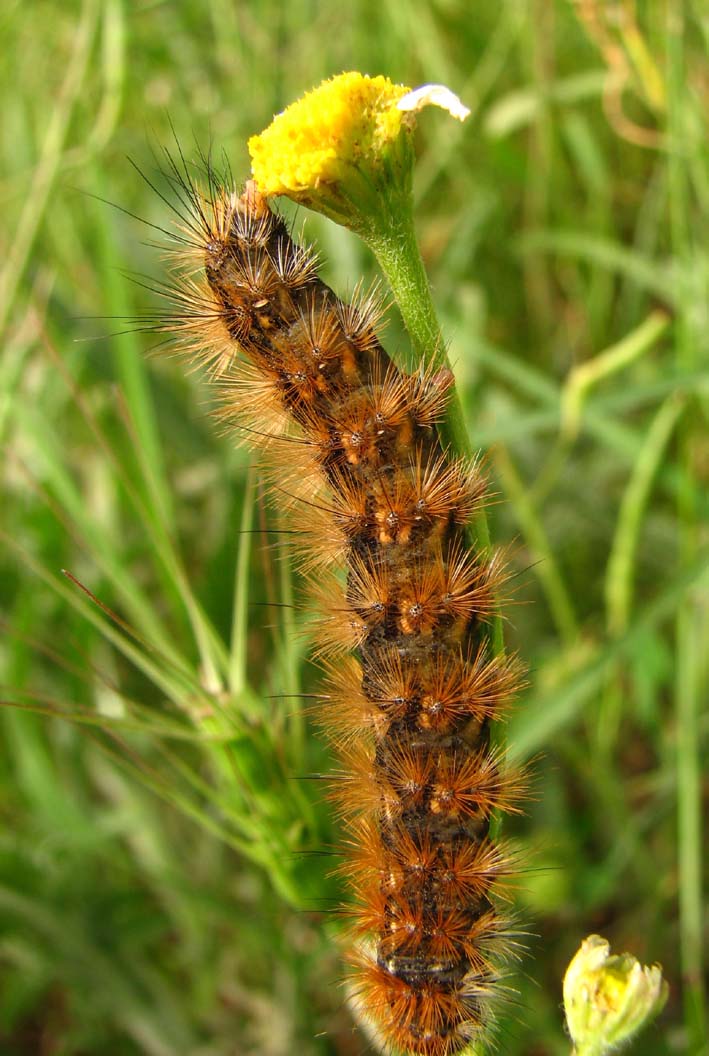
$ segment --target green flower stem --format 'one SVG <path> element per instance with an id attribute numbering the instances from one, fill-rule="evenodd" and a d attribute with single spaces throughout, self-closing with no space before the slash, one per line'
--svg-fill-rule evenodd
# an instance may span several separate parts
<path id="1" fill-rule="evenodd" d="M 389 285 L 410 337 L 416 359 L 452 372 L 440 324 L 436 317 L 429 284 L 414 228 L 411 200 L 396 202 L 397 208 L 377 216 L 378 223 L 361 232 L 361 237 L 371 249 Z M 452 454 L 473 457 L 459 393 L 453 390 L 446 414 L 439 427 L 443 444 Z M 482 512 L 475 524 L 475 542 L 484 548 L 490 544 L 486 516 Z"/>
<path id="2" fill-rule="evenodd" d="M 391 289 L 412 342 L 413 350 L 418 361 L 452 371 L 431 294 L 415 231 L 411 198 L 408 196 L 390 204 L 390 208 L 378 215 L 376 224 L 370 223 L 366 229 L 358 232 L 373 252 Z M 473 452 L 465 422 L 462 405 L 457 390 L 453 390 L 445 416 L 438 426 L 442 443 L 453 455 L 472 458 Z M 478 548 L 487 549 L 491 542 L 485 511 L 480 511 L 474 521 L 474 542 Z M 502 643 L 501 628 L 497 619 L 493 639 L 497 652 L 501 652 Z"/>
<path id="3" fill-rule="evenodd" d="M 389 215 L 389 224 L 379 224 L 375 230 L 370 229 L 363 236 L 375 255 L 390 287 L 412 341 L 414 353 L 418 361 L 451 370 L 443 338 L 435 311 L 427 277 L 416 237 L 411 206 Z M 447 413 L 439 428 L 443 443 L 459 455 L 473 456 L 459 395 L 455 391 L 449 403 Z"/>
<path id="4" fill-rule="evenodd" d="M 377 230 L 368 234 L 368 241 L 389 282 L 411 337 L 416 355 L 428 358 L 432 356 L 443 366 L 448 366 L 443 340 L 433 304 L 427 277 L 419 250 L 410 206 L 396 211 L 399 215 L 391 215 L 387 226 L 380 224 Z"/>
<path id="5" fill-rule="evenodd" d="M 409 192 L 385 203 L 375 218 L 370 216 L 368 225 L 359 227 L 358 232 L 374 254 L 389 285 L 411 339 L 417 361 L 452 371 L 434 305 L 414 226 L 412 197 Z M 454 387 L 449 400 L 446 413 L 438 428 L 442 444 L 454 456 L 473 458 L 473 453 L 458 392 Z M 485 510 L 477 511 L 471 527 L 471 542 L 474 547 L 484 551 L 490 547 L 490 535 Z M 491 650 L 496 657 L 505 653 L 502 620 L 499 612 L 491 622 L 489 636 Z M 503 723 L 494 723 L 491 733 L 492 743 L 502 751 L 507 744 Z M 490 832 L 493 839 L 498 836 L 501 826 L 501 816 L 496 815 L 491 819 Z"/>

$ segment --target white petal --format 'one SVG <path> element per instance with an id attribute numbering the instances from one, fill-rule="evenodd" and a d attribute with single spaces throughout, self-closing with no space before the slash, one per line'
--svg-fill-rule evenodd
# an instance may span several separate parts
<path id="1" fill-rule="evenodd" d="M 471 112 L 452 91 L 444 85 L 434 84 L 427 84 L 413 90 L 401 98 L 396 105 L 399 110 L 416 112 L 429 105 L 435 105 L 447 111 L 455 118 L 461 121 L 465 120 Z"/>

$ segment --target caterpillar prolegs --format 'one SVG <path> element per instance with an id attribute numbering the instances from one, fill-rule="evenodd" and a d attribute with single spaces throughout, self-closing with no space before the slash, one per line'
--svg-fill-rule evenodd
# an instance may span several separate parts
<path id="1" fill-rule="evenodd" d="M 344 818 L 352 937 L 347 984 L 358 1011 L 385 1047 L 404 1053 L 449 1056 L 485 1036 L 505 954 L 515 946 L 494 892 L 511 870 L 510 854 L 489 833 L 492 813 L 517 809 L 523 783 L 508 771 L 491 742 L 491 723 L 504 712 L 520 681 L 518 664 L 492 654 L 486 625 L 504 570 L 498 557 L 471 549 L 467 525 L 486 497 L 480 466 L 451 457 L 436 432 L 453 380 L 449 371 L 423 365 L 411 375 L 398 370 L 377 339 L 377 304 L 363 295 L 345 304 L 318 278 L 315 254 L 292 241 L 287 226 L 250 183 L 241 195 L 213 186 L 203 195 L 189 180 L 183 183 L 190 211 L 178 240 L 180 255 L 198 275 L 182 275 L 173 293 L 176 329 L 196 359 L 207 364 L 222 385 L 225 415 L 236 420 L 254 445 L 268 446 L 275 434 L 296 435 L 277 491 L 292 507 L 308 568 L 319 567 L 319 649 L 326 672 L 320 719 L 342 758 L 331 793 Z"/>

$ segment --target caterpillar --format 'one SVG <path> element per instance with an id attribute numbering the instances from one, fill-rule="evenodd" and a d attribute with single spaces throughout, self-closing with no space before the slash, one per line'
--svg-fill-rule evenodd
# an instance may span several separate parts
<path id="1" fill-rule="evenodd" d="M 491 724 L 503 716 L 521 682 L 518 660 L 492 655 L 488 624 L 505 571 L 499 556 L 478 551 L 469 541 L 469 521 L 486 500 L 487 484 L 479 463 L 452 458 L 435 428 L 445 410 L 453 380 L 450 371 L 425 364 L 409 375 L 395 366 L 378 339 L 379 301 L 359 291 L 348 304 L 319 279 L 317 255 L 294 241 L 288 227 L 251 182 L 240 193 L 222 185 L 209 167 L 206 190 L 200 190 L 187 171 L 173 167 L 173 183 L 180 187 L 180 228 L 175 238 L 176 270 L 168 319 L 160 323 L 213 375 L 221 389 L 222 412 L 257 447 L 272 450 L 279 437 L 299 439 L 268 462 L 278 498 L 290 506 L 306 570 L 317 570 L 317 652 L 325 675 L 317 718 L 341 758 L 329 793 L 345 827 L 345 873 L 349 887 L 347 985 L 354 1008 L 382 1048 L 422 1056 L 453 1056 L 488 1036 L 506 957 L 514 953 L 516 939 L 498 897 L 513 869 L 512 855 L 489 831 L 493 814 L 519 810 L 523 776 L 509 771 L 491 736 Z"/>

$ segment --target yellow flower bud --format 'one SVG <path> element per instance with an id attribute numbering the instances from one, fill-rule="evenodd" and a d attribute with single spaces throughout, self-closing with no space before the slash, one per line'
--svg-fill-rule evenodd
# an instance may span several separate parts
<path id="1" fill-rule="evenodd" d="M 631 1038 L 663 1008 L 669 989 L 659 966 L 643 966 L 630 954 L 610 955 L 609 942 L 593 934 L 584 941 L 568 967 L 563 984 L 564 1003 L 567 1023 L 577 1056 L 605 1056 Z"/>

